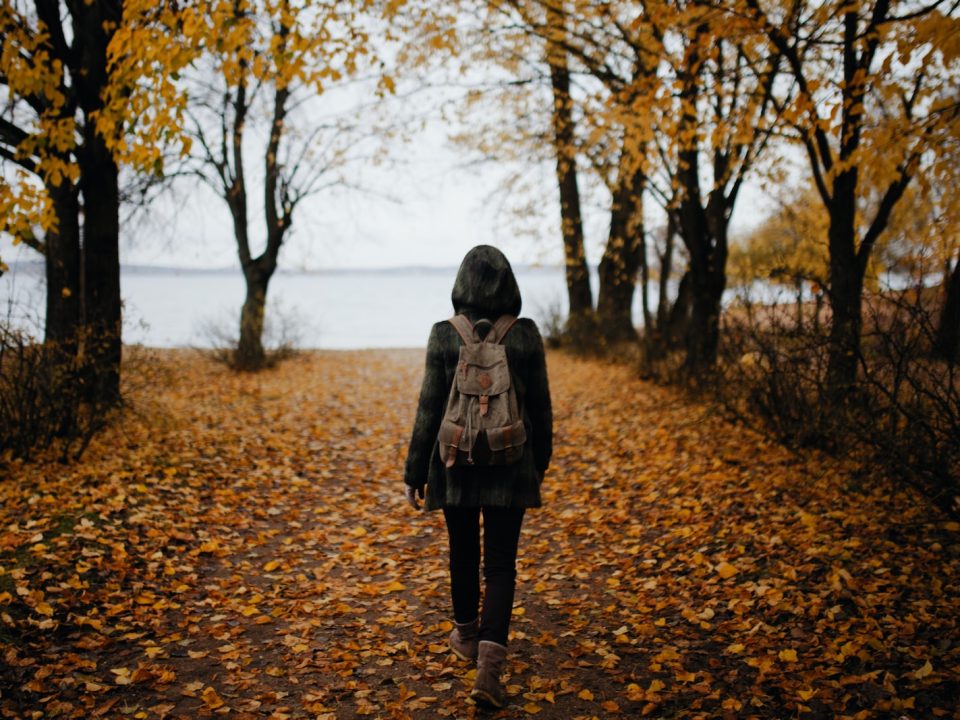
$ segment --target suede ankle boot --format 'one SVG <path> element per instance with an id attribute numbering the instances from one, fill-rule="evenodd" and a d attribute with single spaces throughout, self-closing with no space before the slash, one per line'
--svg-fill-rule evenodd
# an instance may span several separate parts
<path id="1" fill-rule="evenodd" d="M 471 695 L 475 702 L 496 708 L 503 708 L 507 703 L 507 694 L 500 680 L 506 658 L 507 647 L 490 641 L 480 641 L 478 645 L 478 660 L 475 683 Z"/>
<path id="2" fill-rule="evenodd" d="M 478 655 L 478 637 L 480 621 L 479 618 L 469 623 L 455 623 L 455 627 L 450 636 L 449 641 L 449 647 L 459 659 L 466 661 L 469 660 L 476 660 Z"/>

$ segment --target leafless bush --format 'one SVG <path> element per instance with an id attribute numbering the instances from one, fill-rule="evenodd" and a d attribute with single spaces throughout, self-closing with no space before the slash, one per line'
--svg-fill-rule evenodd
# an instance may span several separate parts
<path id="1" fill-rule="evenodd" d="M 792 308 L 776 305 L 752 305 L 748 300 L 727 311 L 715 392 L 727 409 L 744 418 L 760 419 L 781 440 L 797 445 L 868 456 L 890 475 L 918 486 L 949 511 L 960 512 L 960 379 L 954 367 L 932 357 L 936 316 L 920 291 L 903 291 L 870 295 L 864 302 L 864 331 L 857 383 L 845 401 L 838 403 L 827 384 L 827 324 L 803 322 Z"/>
<path id="2" fill-rule="evenodd" d="M 566 316 L 561 298 L 554 296 L 551 300 L 540 305 L 536 309 L 536 313 L 540 320 L 540 328 L 547 347 L 556 348 L 561 347 L 566 323 Z"/>
<path id="3" fill-rule="evenodd" d="M 955 510 L 960 510 L 960 377 L 955 366 L 935 357 L 934 348 L 937 332 L 935 312 L 924 299 L 924 292 L 906 291 L 868 299 L 865 305 L 866 324 L 869 329 L 864 338 L 860 365 L 864 394 L 871 400 L 861 423 L 851 428 L 851 434 L 861 443 L 874 448 L 886 464 L 908 473 L 938 500 Z"/>
<path id="4" fill-rule="evenodd" d="M 84 396 L 83 379 L 88 373 L 76 356 L 53 344 L 38 343 L 26 332 L 3 323 L 0 327 L 0 458 L 7 460 L 14 458 L 28 458 L 35 452 L 56 447 L 62 461 L 79 458 L 96 432 L 106 424 L 108 415 L 103 408 L 94 407 Z"/>
<path id="5" fill-rule="evenodd" d="M 284 307 L 280 302 L 270 303 L 264 324 L 263 343 L 266 354 L 265 367 L 272 367 L 297 355 L 301 346 L 306 320 L 298 311 Z M 220 315 L 208 318 L 200 323 L 199 333 L 203 340 L 201 350 L 218 362 L 222 363 L 235 370 L 239 369 L 236 360 L 236 355 L 239 342 L 239 330 L 236 326 L 236 317 Z"/>

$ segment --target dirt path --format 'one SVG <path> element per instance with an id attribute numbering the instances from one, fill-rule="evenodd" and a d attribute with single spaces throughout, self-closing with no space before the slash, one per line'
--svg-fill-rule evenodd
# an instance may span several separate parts
<path id="1" fill-rule="evenodd" d="M 96 440 L 81 464 L 12 466 L 0 492 L 0 717 L 458 718 L 484 716 L 466 701 L 473 672 L 445 650 L 449 624 L 444 528 L 439 514 L 414 514 L 402 501 L 401 469 L 419 385 L 423 351 L 312 352 L 258 377 L 237 376 L 187 351 L 163 351 L 140 363 L 128 420 Z M 833 459 L 800 459 L 671 392 L 636 380 L 628 369 L 552 355 L 550 369 L 557 429 L 554 465 L 546 479 L 544 508 L 530 513 L 524 527 L 508 681 L 513 704 L 498 717 L 959 717 L 952 701 L 960 695 L 960 528 L 933 515 L 915 498 L 883 491 Z"/>

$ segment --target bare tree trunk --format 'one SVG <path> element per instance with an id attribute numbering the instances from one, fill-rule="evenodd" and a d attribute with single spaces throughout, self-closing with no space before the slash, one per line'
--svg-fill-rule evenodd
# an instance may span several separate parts
<path id="1" fill-rule="evenodd" d="M 678 347 L 689 332 L 691 318 L 693 291 L 692 272 L 688 269 L 683 275 L 679 284 L 677 297 L 668 314 L 664 336 L 668 347 L 672 349 Z"/>
<path id="2" fill-rule="evenodd" d="M 833 199 L 829 209 L 830 223 L 828 231 L 830 288 L 828 294 L 832 316 L 829 335 L 829 349 L 827 373 L 827 386 L 832 399 L 839 401 L 848 396 L 855 383 L 859 358 L 862 327 L 861 309 L 863 276 L 859 269 L 854 241 L 855 233 L 855 211 L 856 173 L 852 170 L 841 174 L 835 179 Z"/>
<path id="3" fill-rule="evenodd" d="M 80 168 L 84 219 L 82 249 L 83 306 L 85 329 L 83 341 L 84 364 L 89 368 L 86 391 L 89 400 L 98 404 L 114 404 L 120 401 L 120 376 L 122 353 L 119 242 L 119 171 L 105 140 L 96 128 L 95 115 L 102 107 L 102 91 L 108 81 L 107 62 L 107 46 L 121 18 L 121 4 L 115 0 L 104 1 L 84 6 L 75 22 L 79 38 L 81 77 L 77 78 L 79 100 L 84 113 L 83 144 L 78 153 Z"/>
<path id="4" fill-rule="evenodd" d="M 690 321 L 687 328 L 685 345 L 687 354 L 685 365 L 695 378 L 703 371 L 715 365 L 718 351 L 721 301 L 725 285 L 724 263 L 715 248 L 705 248 L 695 256 L 691 253 L 690 278 L 691 276 L 692 299 Z"/>
<path id="5" fill-rule="evenodd" d="M 65 181 L 57 186 L 46 186 L 57 221 L 57 229 L 47 232 L 43 245 L 47 289 L 46 296 L 45 337 L 46 342 L 57 346 L 59 353 L 72 361 L 77 351 L 78 332 L 81 324 L 81 253 L 79 223 L 79 199 L 77 186 Z"/>
<path id="6" fill-rule="evenodd" d="M 960 257 L 955 262 L 946 285 L 946 294 L 939 321 L 935 343 L 935 353 L 952 365 L 956 363 L 960 354 Z"/>
<path id="7" fill-rule="evenodd" d="M 553 99 L 553 109 L 552 114 L 556 160 L 556 168 L 561 210 L 561 230 L 564 244 L 565 270 L 569 309 L 568 330 L 576 332 L 586 329 L 593 311 L 593 300 L 585 251 L 576 163 L 575 127 L 572 115 L 572 101 L 570 95 L 570 77 L 566 52 L 559 43 L 549 43 L 547 51 Z M 549 10 L 550 22 L 556 25 L 557 31 L 564 35 L 562 14 Z"/>
<path id="8" fill-rule="evenodd" d="M 645 334 L 653 329 L 653 322 L 649 299 L 649 293 L 650 273 L 647 255 L 646 232 L 642 230 L 639 234 L 640 250 L 639 248 L 640 262 L 641 292 L 641 299 L 643 319 L 643 326 Z"/>
<path id="9" fill-rule="evenodd" d="M 632 318 L 632 305 L 643 247 L 643 210 L 642 197 L 645 178 L 640 170 L 632 170 L 627 166 L 631 161 L 629 157 L 622 159 L 617 188 L 613 196 L 609 236 L 599 268 L 600 284 L 597 311 L 601 334 L 608 343 L 636 342 L 637 335 Z"/>
<path id="10" fill-rule="evenodd" d="M 691 377 L 698 378 L 703 372 L 715 365 L 718 353 L 721 300 L 726 286 L 727 232 L 727 219 L 722 195 L 712 193 L 705 209 L 701 203 L 697 173 L 696 149 L 681 152 L 689 157 L 680 163 L 686 167 L 679 172 L 685 193 L 680 205 L 679 218 L 682 238 L 689 252 L 690 260 L 688 271 L 691 297 L 691 310 L 684 343 L 686 350 L 685 366 Z"/>
<path id="11" fill-rule="evenodd" d="M 83 152 L 88 156 L 82 170 L 82 188 L 84 203 L 83 274 L 85 328 L 84 337 L 84 364 L 90 368 L 90 384 L 87 389 L 89 400 L 99 403 L 114 404 L 120 400 L 120 368 L 122 355 L 119 241 L 119 200 L 118 169 L 101 138 L 93 136 L 92 120 Z"/>
<path id="12" fill-rule="evenodd" d="M 661 336 L 666 337 L 670 313 L 669 290 L 669 282 L 672 271 L 676 232 L 676 223 L 674 213 L 670 212 L 668 216 L 665 241 L 665 249 L 660 263 L 661 267 L 658 291 L 657 328 Z"/>
<path id="13" fill-rule="evenodd" d="M 265 173 L 264 196 L 264 208 L 267 233 L 265 250 L 258 256 L 252 258 L 249 241 L 247 190 L 243 168 L 243 136 L 248 105 L 245 85 L 240 83 L 234 101 L 234 125 L 231 131 L 234 173 L 232 185 L 226 192 L 226 200 L 232 213 L 239 257 L 246 284 L 246 297 L 241 310 L 239 339 L 235 359 L 236 367 L 241 370 L 256 371 L 265 367 L 267 359 L 263 343 L 263 332 L 268 284 L 277 267 L 278 255 L 286 233 L 291 228 L 293 204 L 280 182 L 279 146 L 283 135 L 289 90 L 284 87 L 275 90 L 270 134 L 263 157 Z"/>
<path id="14" fill-rule="evenodd" d="M 254 267 L 244 272 L 247 290 L 241 313 L 239 341 L 235 361 L 239 370 L 257 370 L 265 366 L 266 356 L 262 341 L 268 284 L 273 271 L 266 273 Z"/>

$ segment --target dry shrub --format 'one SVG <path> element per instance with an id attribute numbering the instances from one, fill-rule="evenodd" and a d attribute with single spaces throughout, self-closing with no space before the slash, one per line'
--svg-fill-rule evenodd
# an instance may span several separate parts
<path id="1" fill-rule="evenodd" d="M 960 513 L 960 379 L 955 367 L 932 356 L 937 314 L 922 292 L 908 291 L 869 295 L 864 301 L 864 329 L 857 381 L 849 396 L 839 401 L 828 392 L 827 371 L 829 318 L 799 318 L 793 307 L 770 305 L 756 306 L 745 300 L 725 314 L 721 354 L 716 380 L 711 386 L 726 408 L 745 420 L 759 419 L 781 440 L 796 446 L 812 446 L 867 458 L 891 476 L 918 486 L 949 512 Z"/>
<path id="2" fill-rule="evenodd" d="M 106 424 L 109 413 L 83 395 L 83 378 L 89 376 L 89 370 L 73 356 L 66 356 L 55 344 L 39 343 L 25 331 L 2 324 L 0 328 L 0 458 L 7 460 L 18 458 L 29 459 L 34 453 L 54 447 L 63 461 L 80 456 L 96 432 Z"/>
<path id="3" fill-rule="evenodd" d="M 264 325 L 263 342 L 265 353 L 264 368 L 270 368 L 297 355 L 302 344 L 304 327 L 307 322 L 302 314 L 295 310 L 284 307 L 281 303 L 274 301 L 269 305 Z M 200 323 L 199 333 L 203 339 L 202 346 L 196 348 L 216 361 L 225 365 L 233 370 L 241 370 L 236 360 L 239 338 L 235 317 L 221 316 L 208 318 Z"/>

